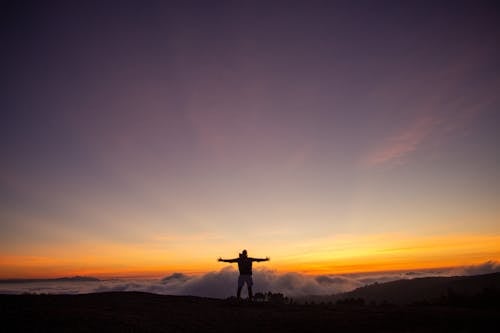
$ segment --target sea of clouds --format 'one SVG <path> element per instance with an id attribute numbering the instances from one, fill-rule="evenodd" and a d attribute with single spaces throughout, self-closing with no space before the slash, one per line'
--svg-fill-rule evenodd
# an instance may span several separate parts
<path id="1" fill-rule="evenodd" d="M 238 272 L 233 267 L 229 266 L 215 272 L 211 272 L 201 275 L 190 276 L 182 273 L 174 273 L 162 279 L 112 279 L 97 281 L 70 281 L 60 282 L 50 281 L 27 283 L 0 283 L 0 294 L 20 294 L 24 293 L 45 294 L 73 294 L 118 291 L 139 291 L 159 294 L 178 295 L 188 295 L 218 298 L 226 298 L 235 295 Z M 421 277 L 436 276 L 476 275 L 496 272 L 500 272 L 500 263 L 495 261 L 489 261 L 479 265 L 447 269 L 395 272 L 366 273 L 342 275 L 318 275 L 314 276 L 295 273 L 278 273 L 272 270 L 258 269 L 253 272 L 254 292 L 265 292 L 282 293 L 290 297 L 297 297 L 311 295 L 329 295 L 342 292 L 346 292 L 368 284 L 386 282 L 401 279 L 408 279 Z M 247 292 L 244 287 L 243 292 Z"/>

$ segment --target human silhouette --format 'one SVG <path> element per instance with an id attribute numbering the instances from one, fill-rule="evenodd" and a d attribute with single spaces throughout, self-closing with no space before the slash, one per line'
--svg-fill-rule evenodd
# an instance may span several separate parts
<path id="1" fill-rule="evenodd" d="M 247 284 L 248 292 L 248 297 L 251 302 L 253 298 L 252 288 L 253 284 L 252 273 L 252 263 L 255 262 L 269 261 L 270 259 L 269 257 L 263 258 L 252 258 L 247 256 L 247 250 L 244 250 L 240 253 L 238 258 L 230 259 L 223 259 L 219 257 L 218 260 L 219 262 L 238 263 L 239 274 L 238 283 L 237 295 L 238 301 L 240 298 L 242 288 L 245 283 Z"/>

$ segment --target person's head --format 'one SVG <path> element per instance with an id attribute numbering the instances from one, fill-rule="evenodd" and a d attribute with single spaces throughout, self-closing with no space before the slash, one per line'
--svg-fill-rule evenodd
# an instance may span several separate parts
<path id="1" fill-rule="evenodd" d="M 241 254 L 241 256 L 246 257 L 247 257 L 247 251 L 248 250 L 244 249 Z"/>

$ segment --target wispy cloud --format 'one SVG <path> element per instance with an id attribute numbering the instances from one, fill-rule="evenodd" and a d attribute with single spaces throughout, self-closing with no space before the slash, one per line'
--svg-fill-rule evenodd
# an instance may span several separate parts
<path id="1" fill-rule="evenodd" d="M 377 166 L 395 160 L 399 160 L 404 156 L 416 150 L 420 144 L 426 140 L 431 134 L 433 129 L 440 122 L 437 118 L 430 116 L 424 116 L 411 124 L 394 135 L 389 137 L 377 148 L 368 155 L 363 161 L 366 166 Z"/>
<path id="2" fill-rule="evenodd" d="M 374 145 L 366 151 L 360 159 L 362 167 L 375 167 L 384 165 L 399 164 L 406 162 L 411 154 L 432 144 L 444 142 L 452 135 L 457 136 L 466 133 L 476 119 L 485 115 L 499 101 L 498 90 L 500 81 L 484 73 L 490 71 L 488 67 L 494 57 L 493 53 L 478 46 L 472 50 L 463 50 L 462 54 L 450 60 L 447 65 L 430 66 L 418 73 L 411 72 L 409 64 L 402 64 L 395 76 L 381 79 L 379 84 L 372 91 L 369 98 L 372 103 L 386 109 L 389 115 L 386 119 L 392 124 L 401 123 L 396 129 L 390 129 L 378 137 L 374 137 Z"/>

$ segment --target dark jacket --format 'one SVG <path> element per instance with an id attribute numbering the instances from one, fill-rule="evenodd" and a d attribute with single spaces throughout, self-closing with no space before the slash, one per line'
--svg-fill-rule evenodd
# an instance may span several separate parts
<path id="1" fill-rule="evenodd" d="M 238 259 L 238 270 L 239 268 L 240 275 L 252 275 L 252 264 L 253 258 L 245 257 L 241 257 L 239 258 Z"/>

